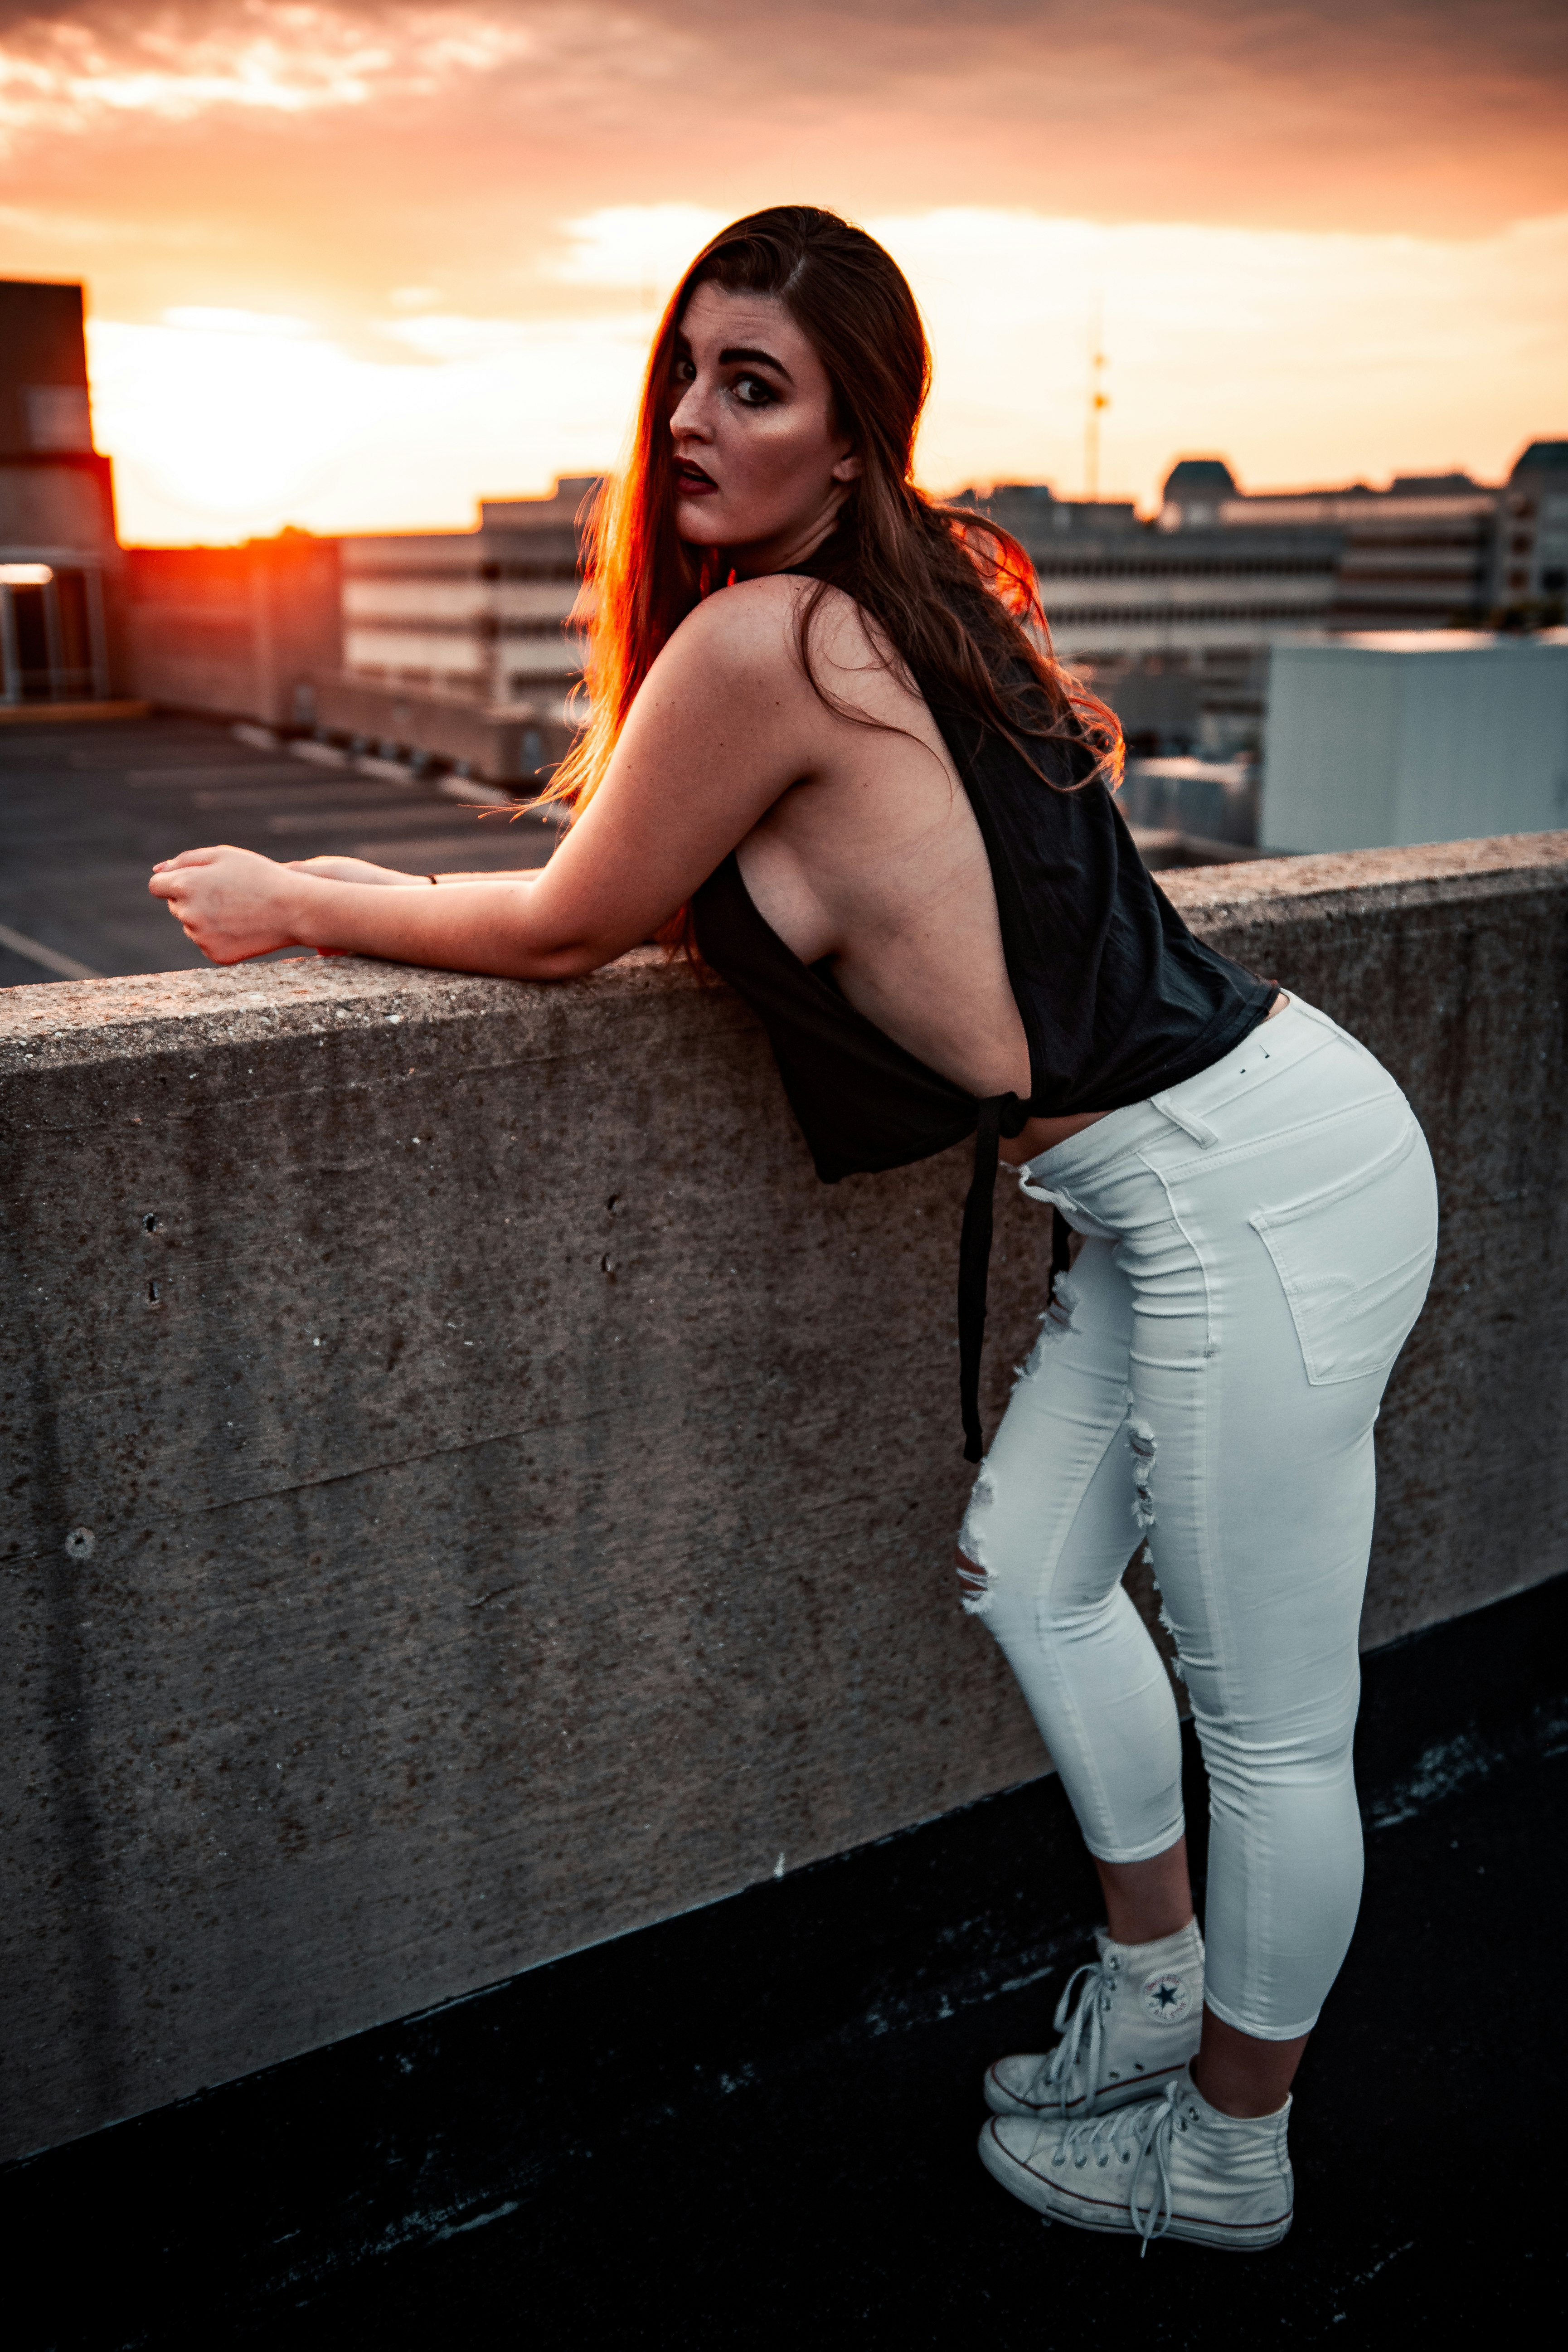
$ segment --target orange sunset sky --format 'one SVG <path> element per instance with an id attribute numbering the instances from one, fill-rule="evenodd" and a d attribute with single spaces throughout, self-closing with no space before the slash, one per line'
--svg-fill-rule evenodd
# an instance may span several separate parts
<path id="1" fill-rule="evenodd" d="M 1299 5 L 1226 0 L 442 0 L 425 5 L 177 0 L 167 5 L 0 5 L 0 274 L 87 281 L 98 442 L 116 457 L 123 537 L 225 540 L 292 521 L 319 530 L 468 524 L 477 496 L 523 492 L 616 460 L 654 310 L 700 238 L 728 215 L 765 201 L 818 201 L 863 220 L 901 260 L 927 315 L 938 366 L 920 467 L 931 488 L 1022 477 L 1081 490 L 1087 352 L 1097 316 L 1108 356 L 1101 486 L 1148 504 L 1173 455 L 1220 451 L 1251 488 L 1463 467 L 1496 479 L 1529 436 L 1568 436 L 1568 14 L 1561 0 L 1299 0 Z"/>

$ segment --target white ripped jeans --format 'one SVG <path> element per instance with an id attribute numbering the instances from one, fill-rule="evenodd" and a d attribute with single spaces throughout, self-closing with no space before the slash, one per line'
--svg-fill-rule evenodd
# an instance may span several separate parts
<path id="1" fill-rule="evenodd" d="M 1388 1372 L 1426 1297 L 1436 1241 L 1436 1191 L 1426 1143 L 1398 1087 L 1365 1048 L 1296 999 L 1218 1064 L 1158 1097 L 1112 1113 L 1018 1171 L 1029 1196 L 1056 1203 L 1085 1241 L 1042 1329 L 976 1481 L 960 1541 L 976 1570 L 964 1605 L 984 1615 L 1019 1678 L 1093 1855 L 1124 1864 L 1160 1854 L 1183 1834 L 1178 1717 L 1163 1664 L 1121 1580 L 1141 1534 L 1148 1542 L 1212 1787 L 1205 1998 L 1219 2018 L 1255 2036 L 1283 2041 L 1309 2032 L 1347 1951 L 1360 1900 L 1363 1851 L 1351 1752 L 1359 1687 L 1357 1636 L 1374 1509 L 1373 1426 Z"/>

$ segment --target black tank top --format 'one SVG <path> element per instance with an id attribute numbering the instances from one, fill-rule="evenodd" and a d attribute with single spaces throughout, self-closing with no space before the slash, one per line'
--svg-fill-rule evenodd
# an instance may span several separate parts
<path id="1" fill-rule="evenodd" d="M 1265 1018 L 1278 991 L 1194 938 L 1145 869 L 1110 793 L 1090 775 L 1093 755 L 1082 741 L 1031 740 L 1030 753 L 1053 782 L 1045 782 L 1005 739 L 930 692 L 925 696 L 979 822 L 994 887 L 1006 966 L 1029 1047 L 1031 1093 L 980 1099 L 920 1061 L 847 1003 L 833 979 L 830 958 L 806 967 L 755 910 L 732 852 L 693 896 L 691 912 L 699 953 L 755 1011 L 768 1032 L 787 1096 L 824 1181 L 911 1163 L 976 1134 L 974 1173 L 964 1211 L 960 1255 L 961 1399 L 967 1460 L 981 1458 L 978 1392 L 998 1136 L 1016 1136 L 1028 1118 L 1116 1109 L 1167 1089 L 1217 1062 Z M 1058 1219 L 1052 1265 L 1065 1264 L 1066 1229 Z"/>

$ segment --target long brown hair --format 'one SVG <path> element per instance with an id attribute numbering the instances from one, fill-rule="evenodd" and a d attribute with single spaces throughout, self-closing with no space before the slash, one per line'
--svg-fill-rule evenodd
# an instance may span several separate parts
<path id="1" fill-rule="evenodd" d="M 825 210 L 783 205 L 748 215 L 719 233 L 694 259 L 670 299 L 653 341 L 628 462 L 603 488 L 587 524 L 584 588 L 574 617 L 586 632 L 590 719 L 542 798 L 583 805 L 602 779 L 637 690 L 669 635 L 722 573 L 716 553 L 686 547 L 675 532 L 670 413 L 676 342 L 686 307 L 700 283 L 779 298 L 813 344 L 831 382 L 836 426 L 861 458 L 862 471 L 812 567 L 819 579 L 798 615 L 798 654 L 817 694 L 837 709 L 811 667 L 810 620 L 830 586 L 848 593 L 931 701 L 974 717 L 1013 740 L 1045 782 L 1053 782 L 1026 748 L 1054 738 L 1089 748 L 1073 789 L 1098 776 L 1114 787 L 1121 772 L 1121 731 L 1113 713 L 1056 663 L 1030 559 L 1017 541 L 977 510 L 932 502 L 910 478 L 915 436 L 931 382 L 930 349 L 910 286 L 888 253 L 868 235 Z"/>

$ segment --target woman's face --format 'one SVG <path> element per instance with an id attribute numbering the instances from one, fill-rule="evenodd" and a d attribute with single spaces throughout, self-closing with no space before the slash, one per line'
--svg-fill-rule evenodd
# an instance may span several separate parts
<path id="1" fill-rule="evenodd" d="M 827 532 L 861 466 L 835 424 L 829 379 L 809 340 L 777 297 L 732 292 L 705 281 L 687 303 L 676 348 L 670 412 L 677 529 L 683 542 L 723 549 L 744 575 L 776 570 L 809 552 Z"/>

